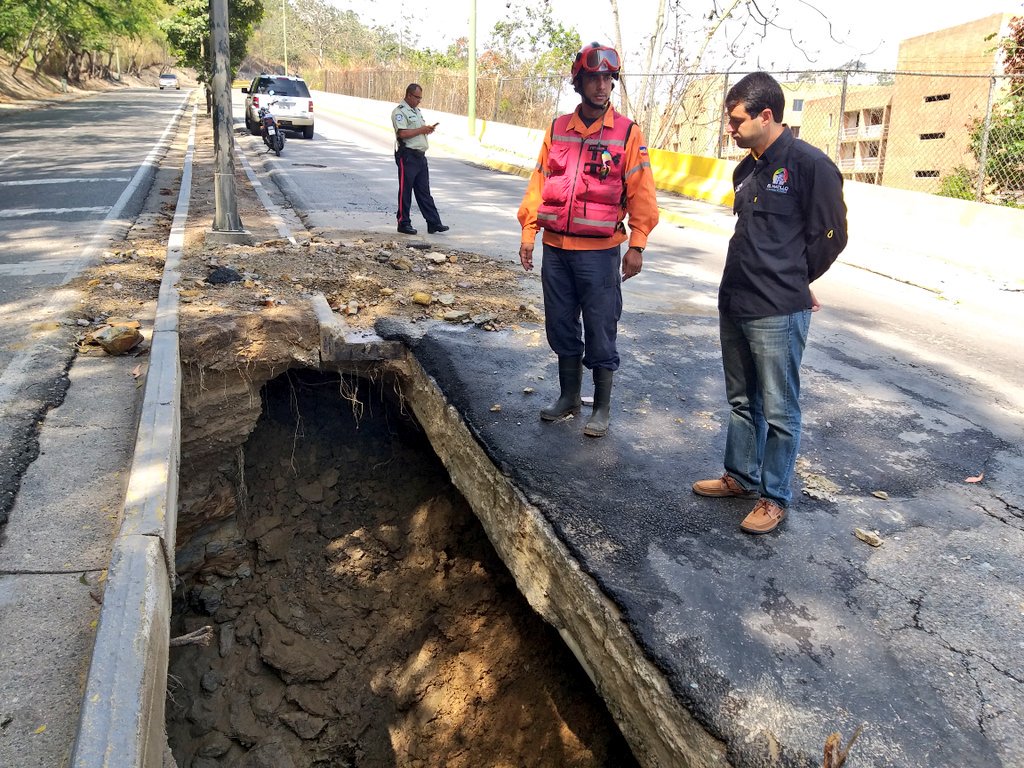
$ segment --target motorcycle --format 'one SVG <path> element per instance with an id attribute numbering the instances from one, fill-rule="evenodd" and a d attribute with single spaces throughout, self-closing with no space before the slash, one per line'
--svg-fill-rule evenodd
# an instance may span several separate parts
<path id="1" fill-rule="evenodd" d="M 264 144 L 268 147 L 268 151 L 273 151 L 279 157 L 284 146 L 285 140 L 284 134 L 280 129 L 275 118 L 271 112 L 270 107 L 277 102 L 273 101 L 259 108 L 258 114 L 260 119 L 261 133 Z"/>

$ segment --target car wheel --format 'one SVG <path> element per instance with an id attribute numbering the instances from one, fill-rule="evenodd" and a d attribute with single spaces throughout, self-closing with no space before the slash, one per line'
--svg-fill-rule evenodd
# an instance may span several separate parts
<path id="1" fill-rule="evenodd" d="M 247 112 L 246 117 L 246 123 L 249 130 L 252 135 L 257 136 L 261 133 L 259 124 L 255 122 L 250 122 L 249 117 Z"/>
<path id="2" fill-rule="evenodd" d="M 314 127 L 311 125 L 303 127 L 302 132 L 303 138 L 309 140 L 313 139 L 314 131 Z"/>

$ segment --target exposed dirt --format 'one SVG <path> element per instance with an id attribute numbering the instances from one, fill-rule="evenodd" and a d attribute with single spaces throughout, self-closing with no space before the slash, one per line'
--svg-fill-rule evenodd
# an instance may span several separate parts
<path id="1" fill-rule="evenodd" d="M 236 179 L 240 217 L 260 244 L 211 248 L 204 240 L 212 218 L 213 174 L 208 123 L 200 129 L 181 283 L 181 347 L 184 366 L 182 483 L 178 527 L 179 573 L 185 581 L 176 594 L 175 635 L 211 624 L 213 645 L 172 648 L 168 709 L 169 738 L 180 768 L 324 766 L 403 767 L 635 766 L 635 761 L 589 680 L 558 637 L 527 605 L 466 504 L 395 393 L 396 382 L 283 369 L 305 353 L 315 360 L 315 341 L 305 296 L 321 290 L 352 325 L 366 326 L 385 314 L 427 320 L 461 308 L 485 330 L 537 318 L 521 297 L 521 275 L 486 258 L 451 250 L 430 252 L 354 234 L 343 243 L 299 234 L 300 246 L 282 240 L 239 167 Z M 88 338 L 115 318 L 138 319 L 147 332 L 162 270 L 178 184 L 162 171 L 148 205 L 125 241 L 80 279 L 83 352 L 103 354 Z M 241 273 L 239 281 L 216 285 L 209 277 L 218 266 Z M 179 141 L 164 164 L 179 168 L 184 145 Z M 430 304 L 416 304 L 416 291 L 431 295 Z M 226 424 L 237 428 L 228 438 L 215 432 Z M 131 351 L 145 360 L 146 343 Z M 438 299 L 454 293 L 450 307 Z"/>
<path id="2" fill-rule="evenodd" d="M 250 556 L 231 577 L 207 575 L 185 586 L 175 629 L 183 633 L 212 623 L 217 640 L 208 648 L 191 646 L 172 650 L 169 735 L 179 766 L 387 766 L 428 768 L 634 766 L 634 760 L 589 681 L 556 634 L 530 610 L 469 509 L 420 432 L 382 382 L 346 380 L 346 391 L 361 407 L 341 398 L 339 377 L 306 372 L 281 376 L 264 389 L 264 414 L 244 450 L 244 500 L 236 516 Z"/>

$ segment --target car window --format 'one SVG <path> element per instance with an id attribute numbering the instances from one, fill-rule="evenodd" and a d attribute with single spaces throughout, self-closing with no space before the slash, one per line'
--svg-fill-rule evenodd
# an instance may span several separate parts
<path id="1" fill-rule="evenodd" d="M 305 82 L 300 80 L 293 80 L 285 78 L 260 78 L 255 89 L 257 93 L 267 94 L 272 89 L 276 95 L 299 97 L 309 97 L 309 91 Z"/>

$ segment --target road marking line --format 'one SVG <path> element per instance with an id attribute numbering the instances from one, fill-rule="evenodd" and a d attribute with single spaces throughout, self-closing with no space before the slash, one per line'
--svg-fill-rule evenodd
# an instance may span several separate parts
<path id="1" fill-rule="evenodd" d="M 97 206 L 95 207 L 48 208 L 46 209 L 16 209 L 0 210 L 0 218 L 12 218 L 22 216 L 49 215 L 60 215 L 68 213 L 77 213 L 84 212 L 95 213 L 106 212 L 110 210 L 110 206 Z"/>
<path id="2" fill-rule="evenodd" d="M 0 166 L 7 162 L 14 159 L 23 154 L 26 150 L 20 150 L 13 153 L 0 160 Z"/>
<path id="3" fill-rule="evenodd" d="M 0 182 L 0 186 L 25 186 L 49 184 L 61 184 L 81 182 L 87 183 L 104 182 L 118 182 L 120 183 L 129 181 L 131 177 L 97 177 L 95 178 L 75 178 L 53 179 L 45 179 L 6 181 Z"/>
<path id="4" fill-rule="evenodd" d="M 259 180 L 244 153 L 239 142 L 233 141 L 234 154 L 241 160 L 244 170 L 260 200 L 271 217 L 279 233 L 293 245 L 298 244 L 279 212 L 279 208 L 274 204 L 261 181 Z"/>

